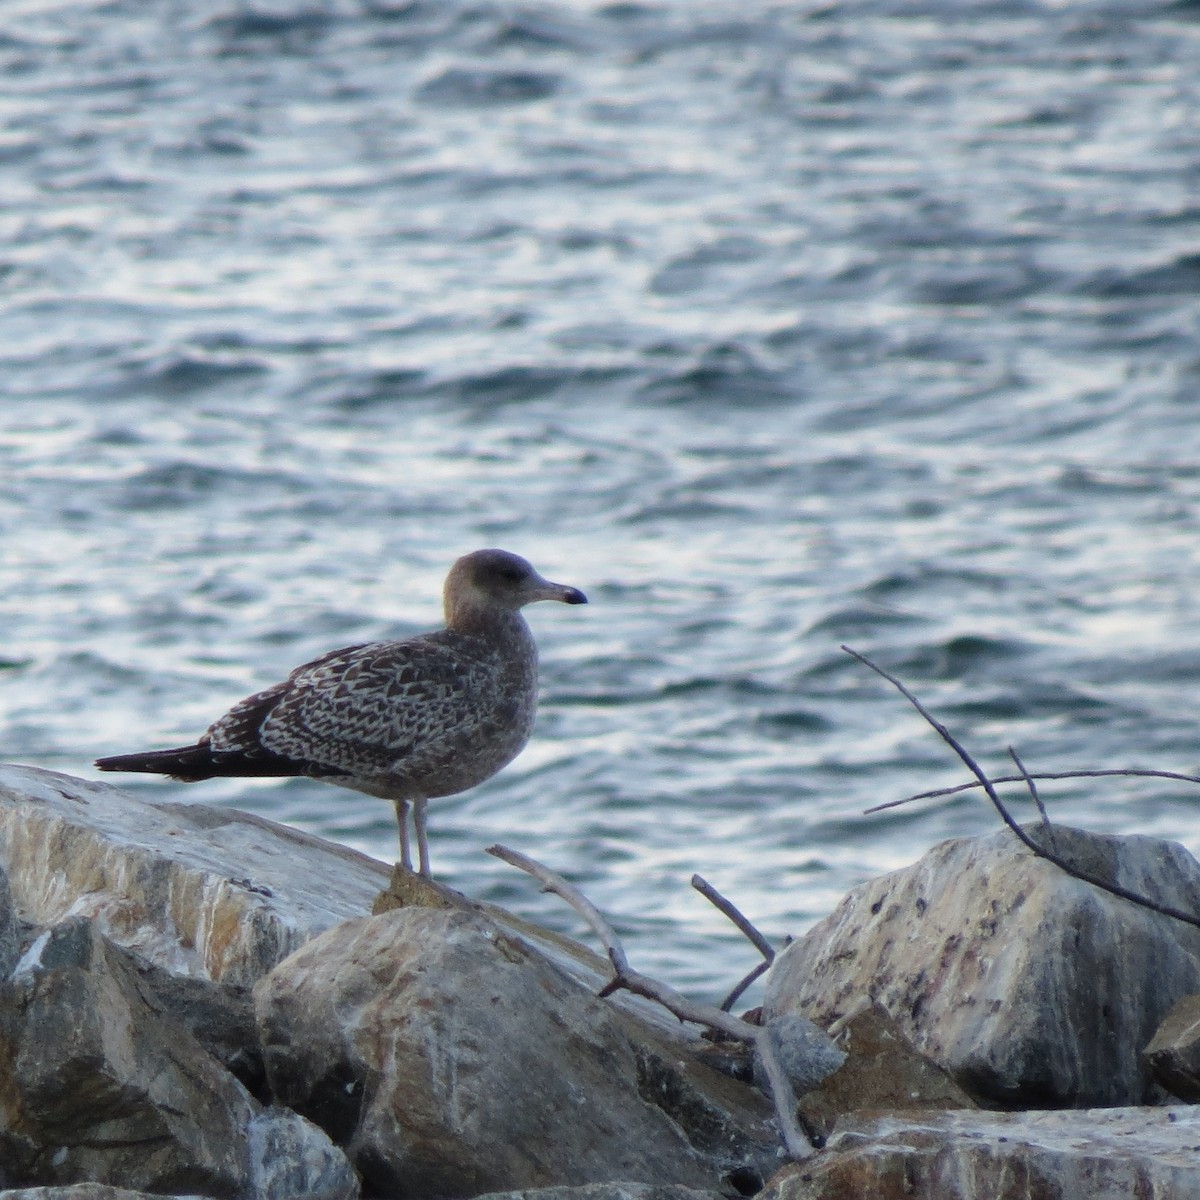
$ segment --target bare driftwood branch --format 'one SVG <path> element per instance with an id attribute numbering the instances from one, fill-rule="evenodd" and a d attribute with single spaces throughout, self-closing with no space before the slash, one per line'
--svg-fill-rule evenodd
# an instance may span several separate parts
<path id="1" fill-rule="evenodd" d="M 598 938 L 610 960 L 617 978 L 628 973 L 629 968 L 625 953 L 616 932 L 596 907 L 577 889 L 538 862 L 504 846 L 494 845 L 486 849 L 488 853 L 533 876 L 542 884 L 543 890 L 557 895 L 583 916 Z"/>
<path id="2" fill-rule="evenodd" d="M 734 1004 L 754 982 L 768 970 L 771 964 L 768 960 L 764 960 L 759 963 L 739 981 L 722 1002 L 720 1006 L 721 1010 L 727 1012 L 731 1011 Z"/>
<path id="3" fill-rule="evenodd" d="M 768 965 L 774 960 L 775 950 L 757 928 L 724 896 L 698 874 L 693 874 L 691 881 L 691 886 L 707 899 L 734 924 L 762 955 Z"/>
<path id="4" fill-rule="evenodd" d="M 1115 777 L 1131 777 L 1160 778 L 1200 784 L 1200 776 L 1161 770 L 1129 768 L 1121 769 L 1078 770 L 1059 772 L 1037 772 L 1028 776 L 1022 775 L 999 776 L 992 780 L 992 784 L 1003 784 L 1031 780 L 1048 781 L 1082 778 Z M 956 785 L 935 789 L 870 807 L 863 812 L 868 815 L 898 807 L 921 800 L 952 795 L 983 786 L 977 779 Z"/>
<path id="5" fill-rule="evenodd" d="M 633 970 L 618 937 L 610 924 L 589 900 L 573 885 L 535 860 L 503 846 L 493 845 L 486 852 L 535 877 L 544 890 L 558 896 L 583 916 L 603 946 L 613 969 L 613 978 L 600 995 L 623 989 L 657 1002 L 681 1020 L 714 1029 L 754 1046 L 769 1084 L 786 1152 L 796 1162 L 812 1155 L 813 1146 L 802 1130 L 796 1116 L 796 1097 L 765 1026 L 754 1026 L 720 1009 L 692 1001 L 669 986 Z"/>
<path id="6" fill-rule="evenodd" d="M 693 874 L 690 884 L 707 899 L 733 923 L 763 956 L 764 960 L 751 970 L 730 992 L 720 1006 L 723 1011 L 729 1012 L 736 1001 L 770 966 L 775 956 L 775 950 L 757 928 L 725 897 L 698 874 Z"/>
<path id="7" fill-rule="evenodd" d="M 1024 780 L 1032 798 L 1039 812 L 1043 825 L 1050 833 L 1052 844 L 1053 842 L 1053 835 L 1051 823 L 1033 777 L 1029 773 L 1014 747 L 1010 745 L 1007 752 L 1020 772 Z"/>
<path id="8" fill-rule="evenodd" d="M 993 781 L 988 778 L 971 755 L 950 732 L 901 681 L 860 653 L 843 644 L 844 651 L 894 686 L 950 747 L 977 780 L 1003 821 L 1020 841 L 1035 854 L 1054 864 L 1071 876 L 1140 906 L 1196 927 L 1200 928 L 1200 916 L 1151 899 L 1080 869 L 1058 854 L 1039 845 L 1012 816 L 997 794 Z M 1022 781 L 1026 776 L 1017 776 Z"/>

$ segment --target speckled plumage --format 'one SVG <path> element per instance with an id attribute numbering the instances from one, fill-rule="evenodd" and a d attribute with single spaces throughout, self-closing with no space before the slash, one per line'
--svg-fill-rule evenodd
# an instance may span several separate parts
<path id="1" fill-rule="evenodd" d="M 459 793 L 491 777 L 518 754 L 530 736 L 537 702 L 537 652 L 520 608 L 544 598 L 582 604 L 586 599 L 579 590 L 543 580 L 524 559 L 501 550 L 482 550 L 458 559 L 447 578 L 444 594 L 447 628 L 405 640 L 361 645 L 336 650 L 295 669 L 285 681 L 248 697 L 211 725 L 194 746 L 96 760 L 100 769 L 168 774 L 185 782 L 221 776 L 309 776 L 395 802 L 401 827 L 402 862 L 410 866 L 406 820 L 409 803 L 414 804 L 422 873 L 429 874 L 423 807 L 428 799 Z"/>

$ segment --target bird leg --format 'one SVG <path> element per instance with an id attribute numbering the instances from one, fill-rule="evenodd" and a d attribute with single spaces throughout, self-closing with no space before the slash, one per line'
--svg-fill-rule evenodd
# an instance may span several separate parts
<path id="1" fill-rule="evenodd" d="M 427 879 L 431 877 L 426 825 L 426 806 L 428 801 L 424 798 L 414 800 L 413 805 L 414 826 L 416 834 L 419 858 L 419 874 Z"/>
<path id="2" fill-rule="evenodd" d="M 395 799 L 394 804 L 396 816 L 398 822 L 401 852 L 401 865 L 408 870 L 412 870 L 408 823 L 409 801 L 405 799 Z"/>

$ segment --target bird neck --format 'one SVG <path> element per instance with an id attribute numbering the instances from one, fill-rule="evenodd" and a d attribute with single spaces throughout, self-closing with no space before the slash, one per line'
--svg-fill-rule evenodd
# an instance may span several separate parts
<path id="1" fill-rule="evenodd" d="M 459 603 L 446 613 L 446 627 L 458 633 L 488 640 L 509 643 L 522 648 L 532 643 L 532 634 L 519 609 L 499 609 L 490 605 L 471 605 L 467 603 Z"/>

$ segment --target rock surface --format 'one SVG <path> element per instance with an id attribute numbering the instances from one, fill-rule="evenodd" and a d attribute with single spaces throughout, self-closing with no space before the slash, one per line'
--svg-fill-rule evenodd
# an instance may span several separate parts
<path id="1" fill-rule="evenodd" d="M 131 955 L 104 938 L 94 922 L 77 916 L 41 934 L 19 962 L 11 979 L 0 986 L 0 1031 L 6 1050 L 0 1062 L 0 1125 L 21 1143 L 18 1154 L 5 1165 L 19 1177 L 62 1185 L 86 1179 L 159 1193 L 202 1192 L 211 1196 L 278 1200 L 300 1194 L 349 1200 L 357 1194 L 357 1182 L 345 1158 L 321 1132 L 294 1113 L 266 1111 L 177 1024 L 159 1012 L 145 994 Z"/>
<path id="2" fill-rule="evenodd" d="M 718 1200 L 722 1193 L 700 1191 L 677 1185 L 654 1185 L 620 1182 L 615 1183 L 533 1189 L 489 1194 L 477 1200 Z"/>
<path id="3" fill-rule="evenodd" d="M 1191 1200 L 1200 1195 L 1200 1109 L 1180 1107 L 1013 1113 L 951 1112 L 892 1117 L 845 1123 L 816 1158 L 784 1168 L 761 1195 L 759 1200 L 894 1200 L 1128 1200 L 1136 1196 L 1159 1200 Z"/>
<path id="4" fill-rule="evenodd" d="M 0 1191 L 0 1200 L 163 1200 L 160 1196 L 150 1193 L 129 1190 L 91 1182 L 69 1185 L 25 1188 Z"/>
<path id="5" fill-rule="evenodd" d="M 27 1200 L 139 1200 L 148 1194 L 197 1194 L 216 1200 L 354 1200 L 360 1184 L 340 1141 L 375 1195 L 540 1200 L 706 1200 L 753 1191 L 781 1162 L 771 1106 L 749 1082 L 752 1056 L 732 1043 L 705 1043 L 658 1006 L 624 993 L 598 999 L 611 967 L 585 946 L 401 871 L 390 881 L 382 865 L 256 818 L 200 806 L 147 805 L 112 788 L 11 766 L 0 771 L 0 868 L 0 1186 Z M 943 1110 L 971 1102 L 910 1040 L 980 1092 L 1008 1105 L 1147 1095 L 1150 1064 L 1168 1085 L 1187 1091 L 1200 1075 L 1191 1055 L 1200 1014 L 1181 1004 L 1139 1057 L 1172 999 L 1200 991 L 1200 934 L 1072 880 L 1002 835 L 940 846 L 914 867 L 868 885 L 776 961 L 763 1008 L 802 1087 L 837 1067 L 800 1100 L 808 1125 L 833 1131 L 828 1150 L 775 1176 L 763 1200 L 830 1200 L 853 1196 L 988 1200 L 1104 1200 L 1138 1194 L 1168 1200 L 1199 1195 L 1200 1109 L 996 1113 Z M 1142 838 L 1112 839 L 1056 829 L 1057 848 L 1082 856 L 1090 870 L 1186 909 L 1200 896 L 1200 867 L 1179 847 Z M 845 1016 L 837 1047 L 806 1022 Z"/>
<path id="6" fill-rule="evenodd" d="M 915 1050 L 888 1015 L 876 1007 L 870 1006 L 847 1021 L 836 1041 L 848 1052 L 844 1064 L 799 1099 L 799 1110 L 809 1130 L 827 1139 L 839 1118 L 851 1114 L 975 1108 L 975 1103 L 945 1070 Z"/>
<path id="7" fill-rule="evenodd" d="M 1172 1008 L 1145 1049 L 1145 1056 L 1157 1082 L 1174 1096 L 1193 1103 L 1200 1100 L 1200 994 L 1182 997 Z"/>
<path id="8" fill-rule="evenodd" d="M 245 813 L 195 804 L 150 804 L 116 788 L 34 768 L 0 765 L 0 865 L 8 874 L 17 911 L 24 919 L 46 927 L 74 914 L 94 917 L 107 936 L 173 973 L 248 986 L 310 938 L 346 919 L 369 912 L 375 895 L 387 884 L 388 868 L 363 855 Z"/>
<path id="9" fill-rule="evenodd" d="M 672 1070 L 672 1060 L 688 1056 L 683 1045 L 670 1046 L 649 1028 L 632 1037 L 628 1017 L 597 997 L 518 938 L 478 913 L 412 907 L 349 923 L 309 943 L 257 985 L 256 1002 L 267 1073 L 275 1098 L 315 1120 L 348 1148 L 369 1192 L 465 1198 L 489 1191 L 622 1180 L 713 1189 L 731 1172 L 759 1173 L 776 1163 L 777 1136 L 762 1096 L 693 1062 Z"/>
<path id="10" fill-rule="evenodd" d="M 778 956 L 769 976 L 763 1008 L 769 1017 L 798 1012 L 825 1026 L 867 997 L 889 1013 L 916 1048 L 949 1070 L 969 1092 L 1007 1107 L 1139 1104 L 1149 1095 L 1150 1073 L 1141 1053 L 1174 1000 L 1200 989 L 1200 931 L 1078 881 L 1022 846 L 1007 830 L 987 837 L 941 843 L 913 866 L 873 880 L 852 892 L 831 915 Z M 1200 896 L 1200 865 L 1180 845 L 1145 837 L 1110 838 L 1056 826 L 1057 849 L 1104 879 L 1191 911 Z"/>

